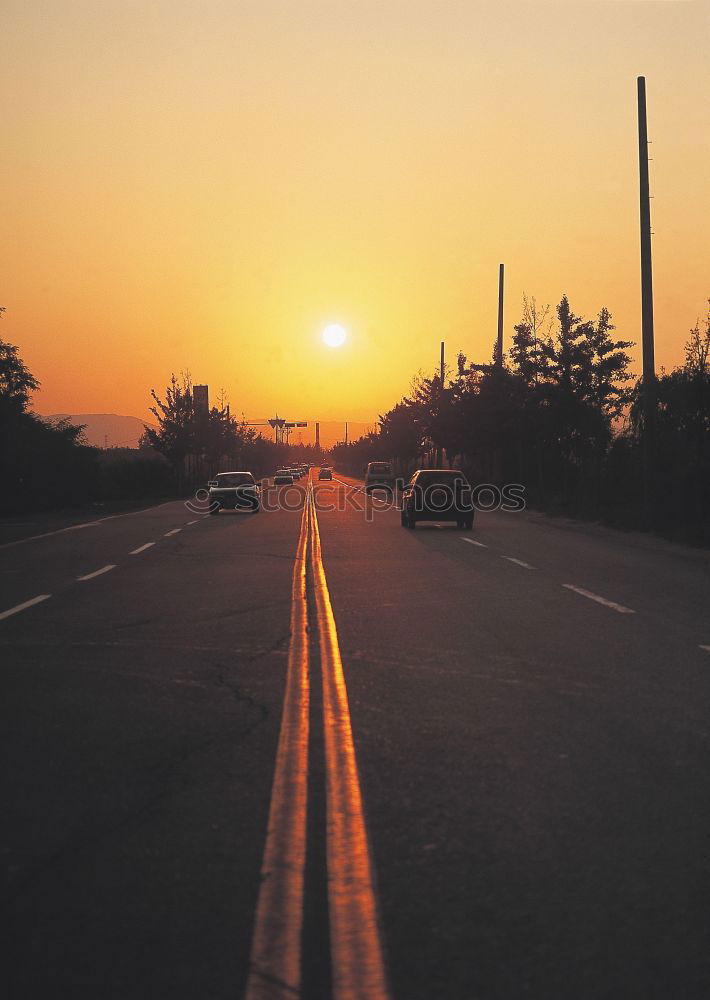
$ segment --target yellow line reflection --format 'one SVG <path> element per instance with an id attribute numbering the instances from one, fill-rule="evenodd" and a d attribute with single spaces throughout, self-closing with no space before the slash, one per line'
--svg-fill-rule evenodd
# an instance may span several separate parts
<path id="1" fill-rule="evenodd" d="M 306 844 L 309 714 L 309 694 L 306 583 L 306 564 L 311 504 L 304 503 L 292 583 L 291 633 L 285 693 L 261 877 L 250 960 L 250 969 L 245 996 L 249 1000 L 292 1000 L 300 995 L 301 961 L 301 937 Z"/>
<path id="2" fill-rule="evenodd" d="M 378 922 L 372 869 L 345 682 L 335 622 L 322 560 L 320 538 L 313 495 L 309 492 L 311 511 L 311 558 L 318 623 L 323 686 L 327 800 L 327 856 L 333 992 L 334 1000 L 386 1000 L 388 993 Z"/>

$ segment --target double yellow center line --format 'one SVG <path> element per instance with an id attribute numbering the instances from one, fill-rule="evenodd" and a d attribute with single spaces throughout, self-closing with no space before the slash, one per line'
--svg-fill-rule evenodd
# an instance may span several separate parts
<path id="1" fill-rule="evenodd" d="M 291 1000 L 301 997 L 301 949 L 307 832 L 309 715 L 309 666 L 307 570 L 310 561 L 322 679 L 326 788 L 326 849 L 332 990 L 333 1000 L 387 1000 L 388 995 L 375 898 L 373 876 L 345 682 L 335 622 L 325 575 L 313 491 L 309 483 L 302 517 L 292 583 L 291 631 L 286 686 L 253 938 L 245 1000 Z"/>

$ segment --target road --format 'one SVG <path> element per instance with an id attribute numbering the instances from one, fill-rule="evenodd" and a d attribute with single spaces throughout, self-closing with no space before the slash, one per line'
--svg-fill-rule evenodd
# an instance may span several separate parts
<path id="1" fill-rule="evenodd" d="M 434 524 L 403 531 L 396 511 L 365 499 L 357 481 L 343 478 L 290 490 L 288 509 L 204 517 L 175 502 L 0 546 L 0 652 L 2 664 L 4 898 L 9 899 L 5 995 L 12 998 L 260 998 L 438 1000 L 533 998 L 697 998 L 710 996 L 710 721 L 710 560 L 707 554 L 652 539 L 527 514 L 479 513 L 472 533 Z"/>

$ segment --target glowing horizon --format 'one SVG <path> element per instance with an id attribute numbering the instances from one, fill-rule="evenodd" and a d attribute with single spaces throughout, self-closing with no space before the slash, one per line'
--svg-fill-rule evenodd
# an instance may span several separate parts
<path id="1" fill-rule="evenodd" d="M 319 2 L 228 5 L 159 0 L 142 9 L 121 3 L 58 2 L 41 8 L 9 0 L 2 15 L 6 91 L 5 154 L 0 170 L 6 200 L 0 304 L 6 306 L 0 337 L 13 343 L 44 386 L 33 401 L 38 412 L 117 413 L 146 417 L 152 386 L 161 393 L 172 371 L 188 370 L 216 396 L 223 386 L 236 413 L 305 413 L 312 419 L 370 422 L 407 392 L 413 374 L 436 368 L 442 338 L 452 365 L 459 349 L 478 361 L 490 360 L 496 329 L 498 263 L 506 264 L 505 350 L 525 292 L 554 307 L 565 292 L 575 312 L 591 317 L 604 305 L 611 310 L 619 336 L 636 341 L 633 370 L 640 372 L 640 319 L 636 76 L 646 75 L 652 157 L 657 370 L 682 362 L 684 341 L 710 296 L 704 219 L 709 217 L 710 71 L 706 57 L 710 12 L 694 3 L 444 2 Z M 349 334 L 341 348 L 325 349 L 320 334 L 335 316 Z"/>

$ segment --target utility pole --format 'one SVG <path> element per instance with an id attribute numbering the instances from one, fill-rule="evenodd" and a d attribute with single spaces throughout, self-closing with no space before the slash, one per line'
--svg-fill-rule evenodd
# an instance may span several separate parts
<path id="1" fill-rule="evenodd" d="M 345 422 L 345 445 L 349 444 L 348 443 L 348 422 Z"/>
<path id="2" fill-rule="evenodd" d="M 503 359 L 503 313 L 504 291 L 504 265 L 502 262 L 499 266 L 498 310 L 498 315 L 497 338 L 495 363 L 502 367 Z"/>
<path id="3" fill-rule="evenodd" d="M 320 426 L 319 422 L 316 422 L 315 427 L 315 445 L 316 449 L 320 449 Z"/>
<path id="4" fill-rule="evenodd" d="M 444 386 L 445 374 L 445 342 L 442 340 L 440 347 L 440 406 L 443 407 L 445 390 Z M 441 468 L 443 463 L 443 448 L 437 447 L 436 451 L 435 464 L 437 468 Z"/>
<path id="5" fill-rule="evenodd" d="M 637 77 L 638 117 L 640 225 L 642 336 L 643 376 L 642 380 L 644 424 L 643 463 L 644 516 L 647 525 L 653 520 L 655 473 L 656 390 L 655 377 L 654 332 L 650 205 L 645 77 Z"/>

